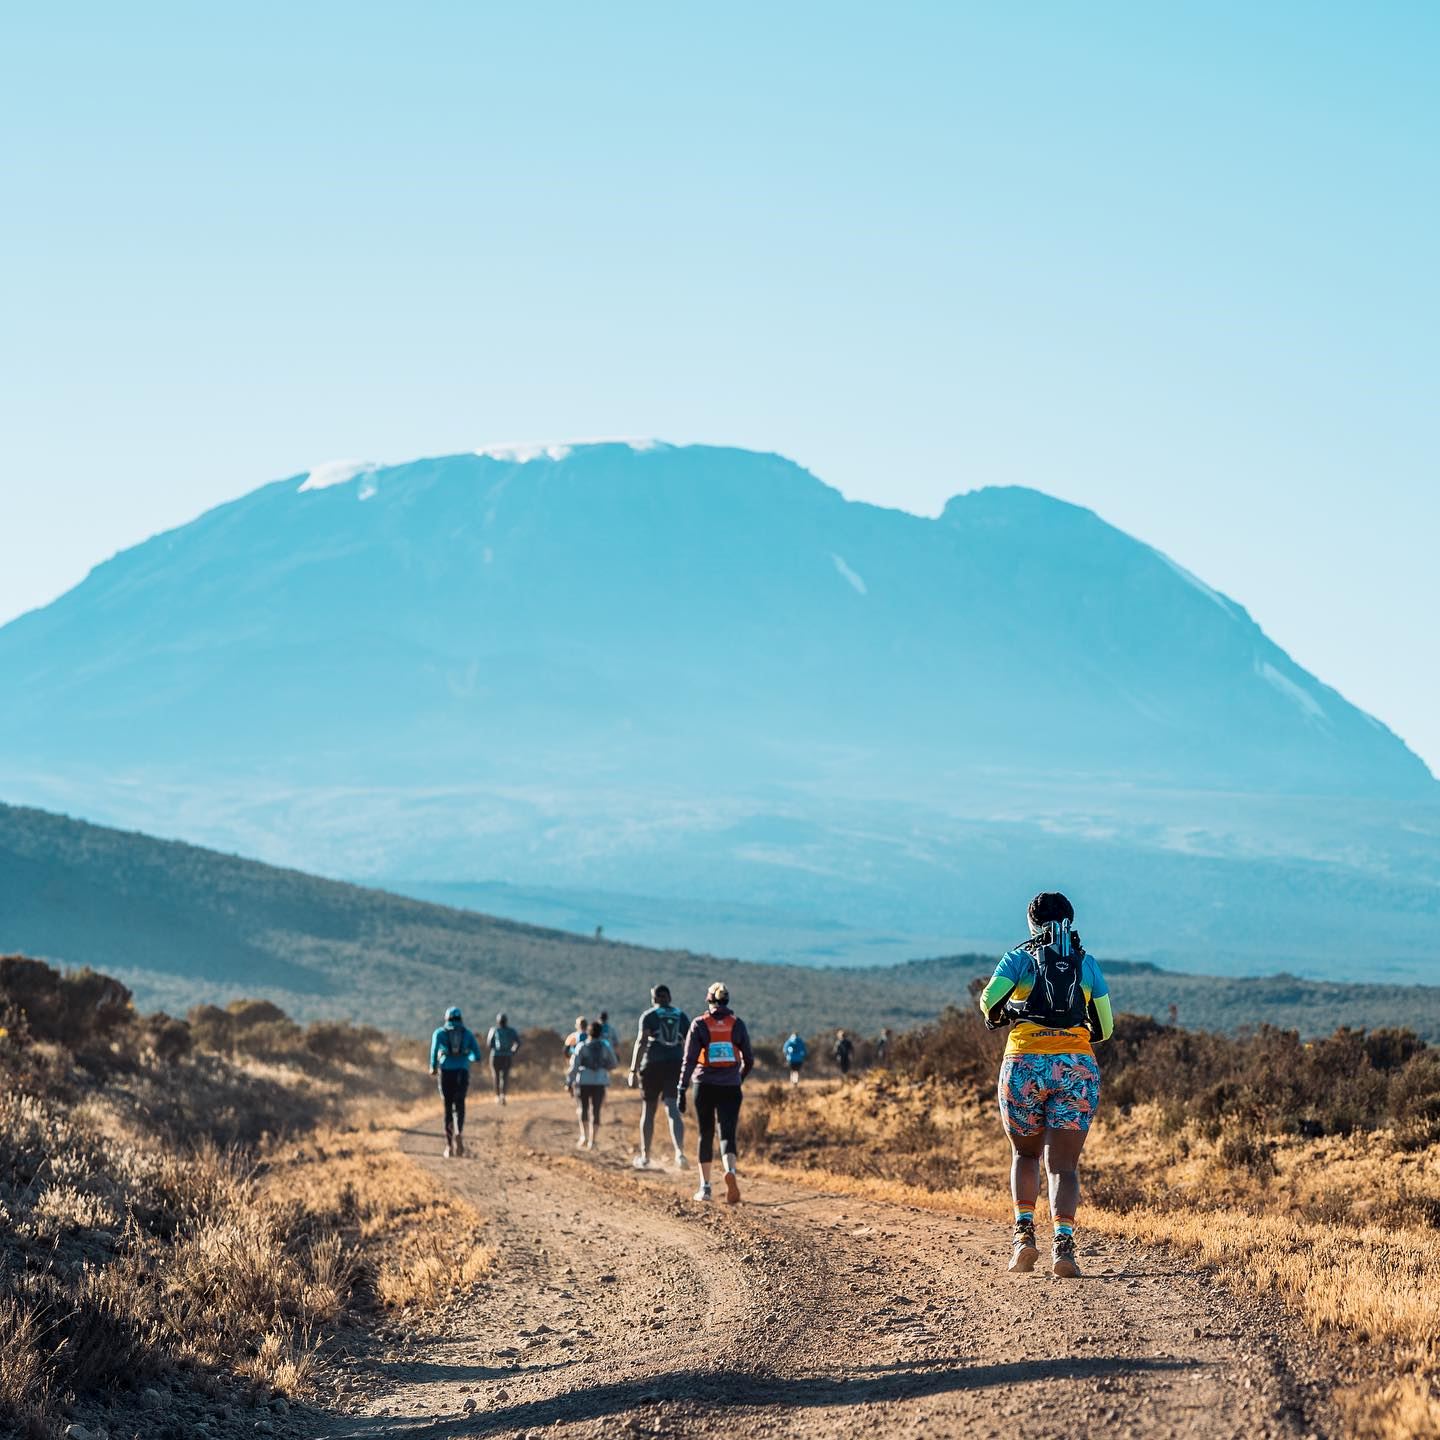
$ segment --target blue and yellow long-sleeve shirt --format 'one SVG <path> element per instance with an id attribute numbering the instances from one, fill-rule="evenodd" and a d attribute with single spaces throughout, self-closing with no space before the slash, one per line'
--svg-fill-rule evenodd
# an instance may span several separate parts
<path id="1" fill-rule="evenodd" d="M 1048 1054 L 1093 1053 L 1092 1034 L 1089 1025 L 1053 1030 L 1030 1022 L 1012 1024 L 1005 1054 Z M 1032 955 L 1023 947 L 1005 952 L 980 997 L 980 1009 L 987 1015 L 1003 1002 L 1021 1003 L 1028 997 L 1035 982 L 1035 967 Z M 1100 1041 L 1108 1039 L 1113 1032 L 1113 1016 L 1107 983 L 1097 962 L 1087 952 L 1082 960 L 1081 981 L 1088 1012 L 1093 1013 Z"/>

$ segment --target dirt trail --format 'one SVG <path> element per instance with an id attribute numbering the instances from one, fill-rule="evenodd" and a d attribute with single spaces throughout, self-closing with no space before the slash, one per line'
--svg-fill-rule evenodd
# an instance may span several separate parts
<path id="1" fill-rule="evenodd" d="M 455 1313 L 451 1339 L 408 1351 L 382 1366 L 383 1394 L 331 1433 L 370 1440 L 502 1435 L 747 1437 L 864 1435 L 1072 1440 L 1076 1437 L 1301 1437 L 1333 1434 L 1323 1397 L 1296 1376 L 1306 1352 L 1270 1305 L 1237 1297 L 1163 1253 L 1084 1233 L 1082 1282 L 1003 1273 L 1005 1235 L 994 1226 L 773 1183 L 747 1182 L 741 1207 L 692 1203 L 696 1172 L 629 1168 L 639 1104 L 622 1090 L 608 1111 L 600 1150 L 577 1153 L 569 1102 L 545 1099 L 473 1107 L 466 1161 L 441 1160 L 439 1133 L 407 1133 L 404 1145 L 487 1215 L 502 1256 L 485 1297 Z"/>

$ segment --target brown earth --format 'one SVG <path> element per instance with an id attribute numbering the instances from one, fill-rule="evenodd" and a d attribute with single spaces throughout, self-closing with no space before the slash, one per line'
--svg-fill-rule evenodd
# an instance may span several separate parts
<path id="1" fill-rule="evenodd" d="M 851 1435 L 999 1440 L 1023 1433 L 1028 1440 L 1309 1437 L 1340 1434 L 1322 1378 L 1325 1366 L 1274 1301 L 1233 1292 L 1204 1271 L 1156 1248 L 1082 1230 L 1083 1281 L 1005 1274 L 1007 1233 L 999 1226 L 809 1189 L 793 1181 L 746 1180 L 741 1206 L 694 1203 L 695 1170 L 631 1169 L 639 1101 L 616 1090 L 596 1152 L 577 1152 L 569 1103 L 559 1096 L 472 1104 L 467 1160 L 442 1160 L 438 1124 L 404 1131 L 402 1146 L 485 1215 L 498 1259 L 478 1298 L 456 1306 L 445 1340 L 410 1338 L 382 1356 L 357 1361 L 348 1401 L 323 1433 L 333 1440 L 459 1440 L 471 1436 L 823 1436 Z"/>

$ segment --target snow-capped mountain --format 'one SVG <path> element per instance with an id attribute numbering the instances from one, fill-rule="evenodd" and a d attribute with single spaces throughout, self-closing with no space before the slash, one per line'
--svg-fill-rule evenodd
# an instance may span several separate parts
<path id="1" fill-rule="evenodd" d="M 854 503 L 776 455 L 631 443 L 506 448 L 386 468 L 345 461 L 275 483 L 110 560 L 61 600 L 0 630 L 1 738 L 9 751 L 63 762 L 99 758 L 306 769 L 323 757 L 367 778 L 492 771 L 523 753 L 562 766 L 607 769 L 654 746 L 699 781 L 738 762 L 764 780 L 789 781 L 828 751 L 862 748 L 878 779 L 894 767 L 1003 767 L 1025 773 L 1284 792 L 1405 793 L 1427 785 L 1426 769 L 1389 731 L 1291 661 L 1234 602 L 1089 512 L 1024 489 L 986 489 L 955 497 L 936 520 Z"/>
<path id="2" fill-rule="evenodd" d="M 1168 894 L 1186 853 L 1364 865 L 1393 879 L 1411 863 L 1356 806 L 1434 804 L 1437 784 L 1394 734 L 1292 661 L 1235 602 L 1091 512 L 1022 488 L 960 493 L 933 519 L 852 502 L 785 458 L 730 449 L 633 441 L 508 447 L 393 466 L 338 461 L 274 483 L 109 560 L 63 598 L 0 629 L 0 789 L 9 797 L 350 876 L 509 880 L 862 912 L 890 928 L 927 905 L 927 935 L 962 924 L 958 939 L 1006 938 L 998 920 L 965 920 L 999 886 L 1036 889 L 1035 864 L 1082 864 L 1111 842 L 1165 857 Z M 1138 905 L 1157 904 L 1132 857 L 1122 862 Z"/>

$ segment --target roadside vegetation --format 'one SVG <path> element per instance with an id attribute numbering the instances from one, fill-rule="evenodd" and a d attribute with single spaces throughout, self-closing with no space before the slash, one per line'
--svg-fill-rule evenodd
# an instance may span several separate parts
<path id="1" fill-rule="evenodd" d="M 1343 1378 L 1340 1400 L 1357 1437 L 1440 1437 L 1440 1336 L 1435 1297 L 1440 1291 L 1440 1053 L 1404 1029 L 1342 1030 L 1313 1043 L 1266 1025 L 1235 1036 L 1196 1032 L 1126 1014 L 1100 1055 L 1104 1079 L 1101 1114 L 1085 1151 L 1082 1227 L 1119 1231 L 1141 1242 L 1177 1246 L 1234 1282 L 1277 1293 L 1334 1353 Z M 1005 1035 L 987 1033 L 976 1014 L 951 1009 L 936 1023 L 896 1036 L 889 1062 L 843 1084 L 752 1086 L 743 1117 L 745 1152 L 858 1193 L 995 1218 L 998 1247 L 1009 1219 L 1008 1152 L 995 1112 L 993 1090 Z"/>
<path id="2" fill-rule="evenodd" d="M 63 974 L 29 958 L 0 958 L 0 1431 L 47 1438 L 70 1426 L 149 1436 L 281 1432 L 301 1421 L 308 1403 L 332 1394 L 345 1335 L 391 1318 L 423 1330 L 428 1308 L 476 1282 L 491 1263 L 480 1219 L 403 1158 L 372 1117 L 424 1093 L 413 1055 L 402 1068 L 387 1038 L 374 1029 L 331 1024 L 297 1025 L 267 1001 L 199 1008 L 186 1019 L 136 1013 L 125 986 L 89 970 Z"/>

